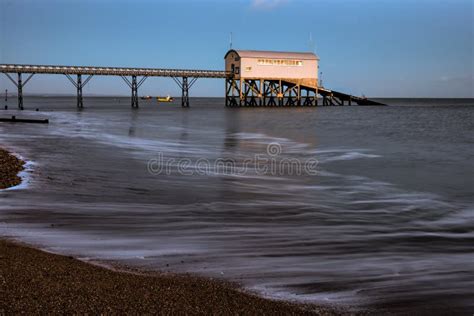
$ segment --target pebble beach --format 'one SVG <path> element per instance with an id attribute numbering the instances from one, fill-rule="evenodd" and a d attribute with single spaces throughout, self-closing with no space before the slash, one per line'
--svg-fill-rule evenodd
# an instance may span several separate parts
<path id="1" fill-rule="evenodd" d="M 4 189 L 10 187 L 15 186 L 21 183 L 21 179 L 18 175 L 19 172 L 23 170 L 24 162 L 15 156 L 11 154 L 7 151 L 0 148 L 0 189 Z"/>

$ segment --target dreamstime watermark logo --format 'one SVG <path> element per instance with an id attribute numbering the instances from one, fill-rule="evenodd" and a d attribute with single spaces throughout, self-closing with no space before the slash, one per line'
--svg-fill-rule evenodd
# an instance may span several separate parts
<path id="1" fill-rule="evenodd" d="M 273 157 L 280 155 L 282 151 L 281 146 L 279 143 L 270 143 L 267 147 L 267 154 Z"/>
<path id="2" fill-rule="evenodd" d="M 283 150 L 281 144 L 274 142 L 267 145 L 266 154 L 256 154 L 252 157 L 243 159 L 225 158 L 221 157 L 216 159 L 199 158 L 194 160 L 190 158 L 164 158 L 163 153 L 158 153 L 156 157 L 148 160 L 147 167 L 148 172 L 153 175 L 169 175 L 176 174 L 188 176 L 199 175 L 228 175 L 241 176 L 254 174 L 259 175 L 286 176 L 317 175 L 318 160 L 315 158 L 301 159 L 289 157 L 282 157 Z"/>

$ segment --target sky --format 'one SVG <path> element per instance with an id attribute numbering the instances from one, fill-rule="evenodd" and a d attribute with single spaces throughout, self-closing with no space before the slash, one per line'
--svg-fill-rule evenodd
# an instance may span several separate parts
<path id="1" fill-rule="evenodd" d="M 229 48 L 231 31 L 234 49 L 289 51 L 315 51 L 320 58 L 320 69 L 324 86 L 337 91 L 374 97 L 474 97 L 474 0 L 210 0 L 33 0 L 0 0 L 0 63 L 144 67 L 223 70 L 224 56 Z M 35 75 L 24 88 L 24 94 L 50 93 L 75 94 L 75 88 L 63 75 Z M 84 95 L 130 95 L 129 89 L 120 77 L 94 77 L 84 89 Z M 148 78 L 139 90 L 139 95 L 180 95 L 180 90 L 171 78 Z M 224 81 L 220 79 L 199 79 L 189 92 L 191 96 L 224 96 Z M 0 73 L 0 94 L 6 89 L 15 92 L 15 87 L 4 75 Z M 314 45 L 309 42 L 311 32 Z"/>

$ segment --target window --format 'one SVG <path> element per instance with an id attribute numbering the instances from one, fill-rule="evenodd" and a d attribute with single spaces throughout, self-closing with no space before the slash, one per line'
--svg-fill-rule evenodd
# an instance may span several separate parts
<path id="1" fill-rule="evenodd" d="M 246 68 L 245 66 L 245 71 L 248 72 L 250 72 L 252 69 L 252 67 L 248 66 Z"/>

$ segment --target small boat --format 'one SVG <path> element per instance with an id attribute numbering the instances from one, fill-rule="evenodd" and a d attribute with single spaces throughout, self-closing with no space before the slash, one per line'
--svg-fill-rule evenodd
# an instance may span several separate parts
<path id="1" fill-rule="evenodd" d="M 157 97 L 157 101 L 160 102 L 172 102 L 173 100 L 173 98 L 172 97 L 168 95 L 169 96 L 163 97 Z"/>
<path id="2" fill-rule="evenodd" d="M 141 99 L 144 100 L 152 99 L 152 97 L 148 95 L 144 96 L 142 96 Z"/>

